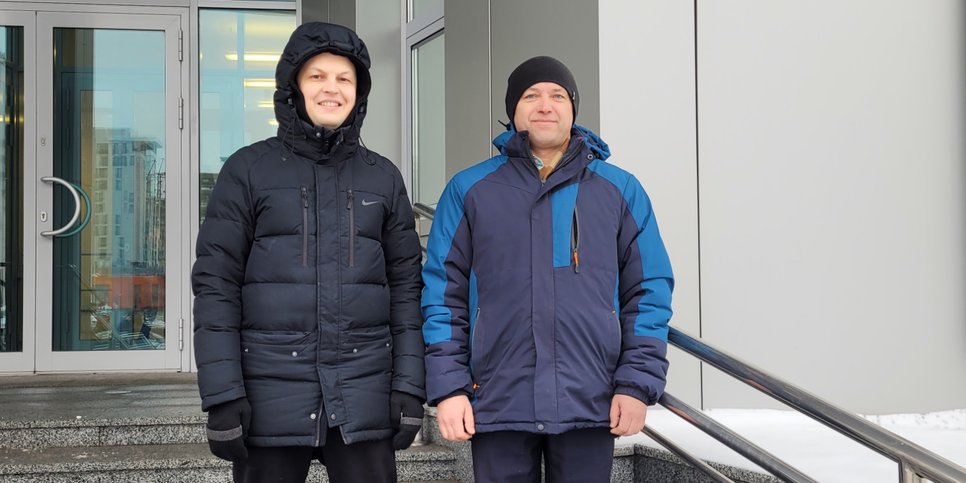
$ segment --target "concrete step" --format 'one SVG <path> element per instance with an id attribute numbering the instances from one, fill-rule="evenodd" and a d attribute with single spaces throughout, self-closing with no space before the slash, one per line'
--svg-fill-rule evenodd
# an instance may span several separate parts
<path id="1" fill-rule="evenodd" d="M 35 482 L 39 481 L 56 483 L 125 482 L 165 483 L 170 482 L 231 482 L 230 464 L 211 455 L 206 444 L 172 444 L 158 445 L 131 445 L 80 447 L 49 447 L 29 449 L 0 448 L 0 481 L 8 483 Z M 424 445 L 397 452 L 397 464 L 400 482 L 437 482 L 454 481 L 452 467 L 456 458 L 451 450 L 437 445 Z M 324 466 L 313 462 L 307 482 L 327 482 Z"/>
<path id="2" fill-rule="evenodd" d="M 107 419 L 39 420 L 0 421 L 0 448 L 15 449 L 36 449 L 50 447 L 80 447 L 206 443 L 204 426 L 207 419 L 203 416 L 185 416 L 183 417 Z"/>

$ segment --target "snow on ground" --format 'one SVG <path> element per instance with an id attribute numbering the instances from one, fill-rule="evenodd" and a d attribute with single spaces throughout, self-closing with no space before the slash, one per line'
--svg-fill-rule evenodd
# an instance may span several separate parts
<path id="1" fill-rule="evenodd" d="M 865 483 L 898 482 L 898 465 L 889 459 L 797 412 L 784 410 L 710 409 L 705 413 L 738 434 L 820 482 Z M 910 414 L 867 416 L 868 420 L 961 466 L 966 467 L 966 408 L 925 414 Z M 757 466 L 672 413 L 662 408 L 650 408 L 647 415 L 647 425 L 700 458 L 762 472 Z M 643 434 L 621 438 L 617 445 L 640 444 L 661 448 L 661 446 Z"/>

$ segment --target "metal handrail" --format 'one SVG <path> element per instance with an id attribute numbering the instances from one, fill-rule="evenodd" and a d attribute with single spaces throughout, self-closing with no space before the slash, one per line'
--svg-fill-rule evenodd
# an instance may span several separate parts
<path id="1" fill-rule="evenodd" d="M 419 202 L 413 203 L 413 209 L 414 213 L 418 215 L 426 218 L 430 220 L 434 220 L 435 209 L 429 206 Z"/>
<path id="2" fill-rule="evenodd" d="M 842 434 L 900 464 L 900 482 L 913 482 L 925 477 L 937 483 L 957 483 L 966 481 L 966 469 L 908 440 L 839 408 L 791 384 L 781 380 L 726 353 L 694 338 L 677 328 L 671 327 L 669 333 L 669 342 L 712 366 Z"/>
<path id="3" fill-rule="evenodd" d="M 966 483 L 966 469 L 908 440 L 839 408 L 799 388 L 738 359 L 730 354 L 698 340 L 677 328 L 669 327 L 668 342 L 701 360 L 836 431 L 898 463 L 899 467 L 899 481 L 903 483 L 919 483 L 924 477 L 936 483 Z M 775 475 L 789 481 L 813 481 L 782 461 L 732 432 L 701 412 L 691 408 L 666 392 L 658 402 L 663 406 Z M 666 439 L 646 426 L 643 432 L 663 446 L 700 470 L 716 481 L 730 481 L 710 466 L 694 464 L 695 458 Z M 425 204 L 414 203 L 414 213 L 433 221 L 435 210 Z"/>
<path id="4" fill-rule="evenodd" d="M 710 417 L 673 396 L 665 392 L 658 402 L 673 413 L 748 459 L 767 471 L 785 481 L 795 483 L 815 483 L 815 481 L 780 459 L 739 435 Z"/>
<path id="5" fill-rule="evenodd" d="M 714 481 L 720 483 L 733 483 L 735 482 L 711 466 L 703 460 L 694 456 L 649 426 L 645 426 L 642 432 L 660 444 L 683 460 L 700 470 Z"/>
<path id="6" fill-rule="evenodd" d="M 417 202 L 413 204 L 413 211 L 416 216 L 423 217 L 431 221 L 434 219 L 435 209 L 429 206 L 422 203 Z M 421 252 L 424 257 L 427 255 L 427 247 L 422 243 L 420 243 Z"/>

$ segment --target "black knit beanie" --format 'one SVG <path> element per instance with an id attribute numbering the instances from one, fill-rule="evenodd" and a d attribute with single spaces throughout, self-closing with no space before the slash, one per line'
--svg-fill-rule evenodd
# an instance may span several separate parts
<path id="1" fill-rule="evenodd" d="M 571 72 L 563 63 L 556 59 L 548 56 L 537 56 L 522 63 L 508 76 L 505 102 L 507 115 L 512 123 L 516 106 L 524 92 L 533 85 L 542 82 L 553 82 L 566 89 L 570 96 L 572 104 L 574 119 L 577 115 L 579 98 L 576 82 Z"/>

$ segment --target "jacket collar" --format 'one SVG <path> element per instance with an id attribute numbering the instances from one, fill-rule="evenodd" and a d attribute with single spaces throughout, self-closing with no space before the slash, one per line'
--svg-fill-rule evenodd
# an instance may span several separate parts
<path id="1" fill-rule="evenodd" d="M 544 184 L 541 191 L 545 192 L 557 186 L 578 175 L 595 157 L 605 161 L 610 155 L 609 146 L 597 135 L 585 127 L 574 124 L 571 131 L 570 143 L 559 164 Z M 533 172 L 535 176 L 539 176 L 531 158 L 531 153 L 527 131 L 517 132 L 511 122 L 505 131 L 493 139 L 493 145 L 499 149 L 501 153 L 511 158 L 517 158 L 528 164 L 528 168 Z"/>

